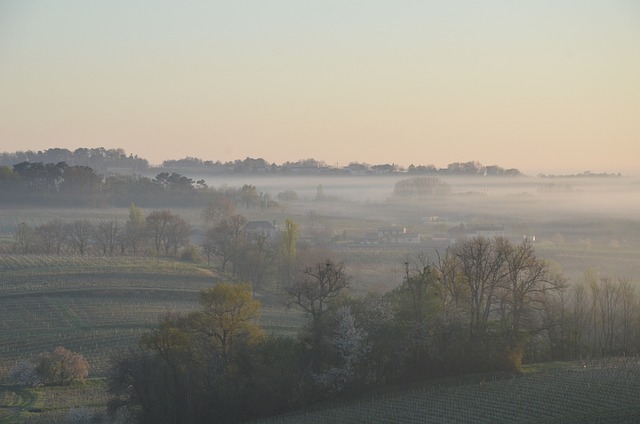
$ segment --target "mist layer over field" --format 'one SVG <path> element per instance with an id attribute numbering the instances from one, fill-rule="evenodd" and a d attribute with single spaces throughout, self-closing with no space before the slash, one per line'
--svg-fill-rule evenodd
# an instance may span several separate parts
<path id="1" fill-rule="evenodd" d="M 561 216 L 609 217 L 623 219 L 636 219 L 640 210 L 640 177 L 576 177 L 572 178 L 514 177 L 438 177 L 451 187 L 451 194 L 445 198 L 425 199 L 416 209 L 426 206 L 436 206 L 440 212 L 462 213 L 471 208 L 476 212 L 527 218 L 544 218 L 541 214 L 549 214 L 546 218 L 557 218 Z M 231 176 L 203 177 L 211 187 L 253 185 L 261 192 L 268 193 L 275 198 L 284 191 L 294 191 L 301 200 L 312 200 L 316 198 L 320 187 L 325 197 L 333 200 L 357 202 L 378 203 L 388 200 L 393 196 L 394 187 L 397 182 L 411 177 L 405 175 L 387 176 L 301 176 L 297 177 L 255 176 L 235 177 Z"/>

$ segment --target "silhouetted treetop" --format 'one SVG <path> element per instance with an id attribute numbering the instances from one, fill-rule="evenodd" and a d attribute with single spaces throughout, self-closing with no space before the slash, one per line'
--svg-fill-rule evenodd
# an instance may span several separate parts
<path id="1" fill-rule="evenodd" d="M 52 148 L 41 151 L 20 151 L 12 153 L 4 152 L 0 154 L 0 166 L 12 166 L 21 162 L 38 163 L 58 163 L 63 162 L 70 166 L 86 166 L 91 167 L 97 174 L 122 173 L 140 173 L 144 172 L 148 169 L 149 165 L 147 160 L 131 154 L 127 155 L 122 148 L 110 149 L 100 147 L 98 148 L 79 148 L 73 151 L 63 148 Z"/>
<path id="2" fill-rule="evenodd" d="M 90 166 L 96 173 L 105 175 L 120 174 L 143 174 L 157 170 L 170 170 L 181 173 L 186 170 L 214 174 L 270 174 L 293 175 L 368 175 L 395 174 L 427 174 L 477 176 L 518 176 L 522 173 L 516 168 L 503 168 L 497 165 L 484 166 L 478 161 L 454 162 L 441 169 L 433 165 L 418 165 L 412 164 L 407 168 L 392 163 L 374 164 L 353 161 L 345 166 L 332 166 L 323 161 L 309 158 L 285 162 L 281 164 L 269 163 L 266 159 L 249 157 L 226 162 L 202 159 L 190 156 L 180 159 L 171 159 L 163 161 L 161 166 L 151 169 L 147 160 L 126 153 L 122 148 L 109 149 L 101 148 L 79 148 L 73 151 L 62 148 L 52 148 L 37 152 L 29 151 L 20 151 L 13 153 L 0 153 L 0 166 L 12 166 L 21 162 L 38 163 L 55 163 L 64 162 L 70 166 Z"/>

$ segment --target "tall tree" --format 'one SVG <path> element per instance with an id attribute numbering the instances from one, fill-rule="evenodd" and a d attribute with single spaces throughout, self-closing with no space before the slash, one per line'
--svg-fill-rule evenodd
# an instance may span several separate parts
<path id="1" fill-rule="evenodd" d="M 268 396 L 278 400 L 278 396 L 268 393 L 265 383 L 250 379 L 257 370 L 253 366 L 264 370 L 274 363 L 262 362 L 255 357 L 264 338 L 258 322 L 261 304 L 253 299 L 248 286 L 222 283 L 199 293 L 200 308 L 192 313 L 167 315 L 162 318 L 159 326 L 141 338 L 140 349 L 118 356 L 109 380 L 109 388 L 112 398 L 109 404 L 112 412 L 120 408 L 125 408 L 136 413 L 136 422 L 147 423 L 173 423 L 241 422 L 263 408 L 267 408 L 262 399 Z"/>
<path id="2" fill-rule="evenodd" d="M 505 243 L 504 239 L 490 239 L 482 237 L 478 237 L 458 243 L 454 248 L 454 253 L 459 264 L 459 274 L 468 290 L 469 298 L 468 324 L 471 338 L 483 343 L 487 332 L 490 315 L 494 304 L 496 292 L 505 275 L 503 264 L 504 258 L 504 252 L 501 246 Z"/>
<path id="3" fill-rule="evenodd" d="M 504 291 L 502 298 L 504 307 L 506 305 L 508 310 L 506 315 L 509 341 L 512 348 L 520 342 L 520 333 L 525 316 L 530 308 L 534 308 L 538 305 L 546 301 L 545 292 L 558 290 L 561 286 L 557 276 L 552 275 L 547 264 L 543 261 L 536 257 L 531 241 L 524 241 L 521 245 L 515 246 L 509 243 L 503 244 L 506 273 L 502 287 Z"/>
<path id="4" fill-rule="evenodd" d="M 209 204 L 203 212 L 202 216 L 206 224 L 214 225 L 224 219 L 226 219 L 236 214 L 236 207 L 230 195 L 224 192 L 218 191 L 220 192 L 215 192 L 214 199 Z"/>
<path id="5" fill-rule="evenodd" d="M 292 219 L 286 218 L 280 249 L 280 257 L 281 261 L 280 266 L 281 273 L 280 277 L 285 287 L 289 287 L 291 284 L 295 267 L 297 252 L 298 228 L 297 224 Z"/>
<path id="6" fill-rule="evenodd" d="M 192 331 L 203 336 L 214 346 L 219 350 L 223 364 L 229 363 L 233 354 L 238 353 L 234 350 L 239 344 L 254 343 L 262 337 L 262 331 L 257 322 L 261 309 L 260 302 L 252 298 L 250 287 L 246 285 L 219 284 L 212 288 L 201 292 L 199 300 L 201 309 L 188 315 L 186 319 L 187 327 Z"/>
<path id="7" fill-rule="evenodd" d="M 256 186 L 244 184 L 238 193 L 239 198 L 239 202 L 243 207 L 247 209 L 256 207 L 260 205 L 261 201 L 261 197 L 257 190 Z"/>
<path id="8" fill-rule="evenodd" d="M 273 276 L 275 264 L 275 256 L 272 248 L 270 244 L 268 235 L 264 234 L 246 234 L 241 242 L 236 245 L 235 253 L 233 259 L 233 267 L 234 275 L 241 281 L 250 283 L 252 288 L 253 295 L 256 296 L 257 292 L 269 283 Z"/>
<path id="9" fill-rule="evenodd" d="M 129 218 L 125 224 L 122 236 L 122 248 L 128 247 L 131 251 L 132 256 L 136 256 L 143 245 L 146 237 L 145 232 L 145 219 L 140 208 L 133 203 L 130 204 L 129 211 Z"/>
<path id="10" fill-rule="evenodd" d="M 440 318 L 441 296 L 443 295 L 438 275 L 434 267 L 427 265 L 423 259 L 415 271 L 410 271 L 410 263 L 405 261 L 405 277 L 403 283 L 393 292 L 397 305 L 397 319 L 407 338 L 406 346 L 409 351 L 410 360 L 417 365 L 424 363 L 430 347 L 429 343 L 436 326 L 434 321 Z"/>
<path id="11" fill-rule="evenodd" d="M 113 256 L 120 237 L 122 229 L 120 224 L 117 220 L 101 221 L 95 226 L 94 231 L 93 238 L 96 245 L 104 256 Z"/>
<path id="12" fill-rule="evenodd" d="M 190 230 L 189 224 L 177 214 L 172 214 L 169 218 L 167 227 L 165 233 L 164 245 L 165 247 L 165 254 L 172 254 L 177 257 L 179 249 L 187 244 L 189 240 Z"/>
<path id="13" fill-rule="evenodd" d="M 73 199 L 80 199 L 85 204 L 92 206 L 97 205 L 101 199 L 102 181 L 102 177 L 96 174 L 92 168 L 85 166 L 68 167 L 64 170 L 62 183 L 60 185 L 60 193 Z"/>
<path id="14" fill-rule="evenodd" d="M 146 223 L 147 233 L 153 242 L 154 244 L 156 254 L 160 255 L 166 235 L 167 228 L 171 213 L 166 210 L 153 210 L 145 219 Z"/>
<path id="15" fill-rule="evenodd" d="M 319 263 L 312 267 L 306 267 L 299 279 L 286 289 L 287 296 L 289 305 L 297 305 L 309 316 L 311 323 L 312 346 L 319 348 L 324 343 L 325 313 L 337 307 L 337 301 L 349 286 L 350 280 L 344 269 L 344 263 L 336 264 L 328 260 L 324 263 Z"/>
<path id="16" fill-rule="evenodd" d="M 220 270 L 223 274 L 226 270 L 228 263 L 232 261 L 237 252 L 237 249 L 244 239 L 244 234 L 243 229 L 247 221 L 242 215 L 233 215 L 232 217 L 222 220 L 215 226 L 207 230 L 203 246 L 210 254 L 217 257 L 220 262 Z"/>
<path id="17" fill-rule="evenodd" d="M 65 228 L 66 239 L 73 250 L 81 256 L 84 256 L 90 248 L 94 233 L 94 225 L 89 221 L 85 219 L 80 220 L 76 220 L 66 225 Z"/>
<path id="18" fill-rule="evenodd" d="M 13 237 L 14 241 L 14 250 L 19 253 L 29 253 L 33 250 L 36 237 L 35 230 L 30 226 L 24 222 L 21 222 L 17 227 Z"/>
<path id="19" fill-rule="evenodd" d="M 60 255 L 65 241 L 65 225 L 60 219 L 55 219 L 39 226 L 35 230 L 38 243 L 42 250 L 47 254 L 53 254 Z"/>

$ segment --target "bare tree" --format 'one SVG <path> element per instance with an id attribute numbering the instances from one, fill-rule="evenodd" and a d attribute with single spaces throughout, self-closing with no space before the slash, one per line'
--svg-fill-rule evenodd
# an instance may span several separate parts
<path id="1" fill-rule="evenodd" d="M 60 220 L 56 219 L 39 226 L 35 229 L 37 240 L 37 242 L 44 253 L 60 255 L 65 241 L 65 224 Z"/>
<path id="2" fill-rule="evenodd" d="M 580 357 L 585 351 L 590 335 L 591 314 L 589 310 L 589 302 L 587 290 L 585 284 L 574 284 L 572 287 L 570 300 L 571 304 L 569 324 L 568 334 L 571 347 L 571 351 L 574 358 Z"/>
<path id="3" fill-rule="evenodd" d="M 503 266 L 504 258 L 504 251 L 502 247 L 506 240 L 498 238 L 492 240 L 484 237 L 477 237 L 472 239 L 461 242 L 453 248 L 453 252 L 458 262 L 459 274 L 468 290 L 469 300 L 469 308 L 468 315 L 470 335 L 472 339 L 476 339 L 482 343 L 487 332 L 489 318 L 493 308 L 497 289 L 505 276 L 505 271 Z"/>
<path id="4" fill-rule="evenodd" d="M 264 286 L 269 282 L 273 275 L 275 263 L 275 255 L 270 245 L 268 236 L 263 234 L 257 234 L 251 238 L 247 237 L 237 244 L 233 265 L 234 274 L 242 281 L 251 283 L 253 296 L 255 296 L 258 290 Z"/>
<path id="5" fill-rule="evenodd" d="M 216 192 L 215 198 L 207 207 L 203 212 L 202 216 L 206 224 L 212 224 L 214 225 L 220 222 L 221 220 L 226 219 L 236 214 L 236 209 L 234 201 L 229 194 L 221 192 Z"/>
<path id="6" fill-rule="evenodd" d="M 154 243 L 156 254 L 160 255 L 166 237 L 166 233 L 171 214 L 168 210 L 153 210 L 145 219 L 146 223 L 147 233 Z"/>
<path id="7" fill-rule="evenodd" d="M 241 215 L 235 215 L 227 219 L 222 220 L 214 227 L 209 229 L 206 234 L 203 246 L 212 256 L 216 256 L 220 261 L 220 270 L 224 273 L 227 267 L 228 263 L 232 261 L 239 245 L 244 237 L 243 227 L 246 223 L 246 219 Z"/>
<path id="8" fill-rule="evenodd" d="M 18 253 L 29 253 L 33 250 L 36 237 L 35 236 L 35 232 L 33 228 L 24 222 L 23 222 L 18 225 L 14 234 L 14 250 Z"/>
<path id="9" fill-rule="evenodd" d="M 637 317 L 640 317 L 636 292 L 634 288 L 627 279 L 618 279 L 618 282 L 620 294 L 618 312 L 619 310 L 621 324 L 620 333 L 621 340 L 620 341 L 621 348 L 623 352 L 630 352 L 632 345 L 632 336 L 633 328 L 638 324 L 633 320 Z"/>
<path id="10" fill-rule="evenodd" d="M 336 301 L 349 286 L 349 280 L 342 263 L 336 264 L 328 260 L 324 263 L 319 263 L 312 267 L 306 268 L 299 279 L 286 289 L 288 305 L 298 305 L 311 319 L 311 327 L 314 346 L 320 346 L 324 337 L 324 315 L 336 305 Z"/>
<path id="11" fill-rule="evenodd" d="M 176 257 L 179 249 L 187 244 L 189 240 L 190 231 L 190 227 L 188 223 L 178 215 L 173 214 L 169 217 L 165 233 L 164 245 L 166 254 L 172 253 Z"/>
<path id="12" fill-rule="evenodd" d="M 94 225 L 89 221 L 85 219 L 81 220 L 77 220 L 65 226 L 66 239 L 73 251 L 83 257 L 91 246 L 92 239 L 94 232 Z"/>
<path id="13" fill-rule="evenodd" d="M 113 256 L 116 247 L 122 231 L 122 228 L 119 222 L 114 220 L 104 221 L 100 222 L 94 227 L 93 240 L 104 256 Z"/>
<path id="14" fill-rule="evenodd" d="M 600 287 L 598 291 L 598 311 L 600 315 L 600 323 L 602 335 L 602 349 L 604 354 L 612 354 L 615 352 L 617 329 L 620 320 L 619 315 L 618 308 L 621 301 L 620 297 L 621 293 L 620 286 L 615 281 L 610 278 L 605 277 L 600 279 Z"/>
<path id="15" fill-rule="evenodd" d="M 523 320 L 530 308 L 541 306 L 548 300 L 545 295 L 548 291 L 557 290 L 559 282 L 551 273 L 547 264 L 536 257 L 532 244 L 528 240 L 517 246 L 510 244 L 502 244 L 504 263 L 506 270 L 504 281 L 502 285 L 504 305 L 508 308 L 506 316 L 506 322 L 508 326 L 508 336 L 512 347 L 519 342 L 520 332 L 523 325 Z"/>
<path id="16" fill-rule="evenodd" d="M 160 254 L 163 250 L 165 255 L 173 254 L 177 255 L 178 250 L 181 246 L 185 245 L 188 241 L 190 229 L 188 223 L 178 215 L 174 214 L 167 210 L 154 210 L 145 218 L 147 231 L 149 236 L 154 242 L 156 254 Z"/>
<path id="17" fill-rule="evenodd" d="M 286 219 L 282 239 L 280 245 L 280 274 L 279 287 L 281 287 L 282 279 L 284 282 L 284 286 L 286 287 L 290 286 L 293 277 L 293 273 L 295 265 L 297 252 L 297 241 L 299 234 L 298 226 L 292 219 Z"/>

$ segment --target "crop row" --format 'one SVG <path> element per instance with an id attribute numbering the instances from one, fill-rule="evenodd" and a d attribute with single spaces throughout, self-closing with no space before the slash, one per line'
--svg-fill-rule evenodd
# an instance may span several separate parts
<path id="1" fill-rule="evenodd" d="M 87 274 L 83 275 L 73 274 L 35 274 L 27 276 L 0 275 L 0 296 L 14 294 L 44 294 L 48 292 L 61 290 L 66 292 L 77 291 L 119 289 L 159 289 L 189 291 L 196 291 L 213 286 L 210 278 L 195 276 L 173 276 L 161 274 L 126 274 L 104 273 L 102 274 Z M 97 295 L 100 293 L 92 293 L 89 295 Z"/>
<path id="2" fill-rule="evenodd" d="M 457 423 L 467 422 L 482 423 L 505 422 L 521 422 L 557 419 L 563 422 L 577 420 L 590 415 L 605 415 L 610 412 L 629 409 L 631 414 L 640 414 L 640 365 L 636 358 L 616 362 L 588 364 L 586 368 L 576 368 L 565 371 L 546 372 L 508 379 L 450 388 L 433 388 L 417 389 L 379 396 L 326 409 L 305 413 L 273 418 L 264 422 L 276 423 L 305 422 L 309 423 L 330 422 L 414 423 L 421 422 Z"/>
<path id="3" fill-rule="evenodd" d="M 84 354 L 91 366 L 92 375 L 102 375 L 110 357 L 116 349 L 134 346 L 141 334 L 157 323 L 160 314 L 168 312 L 178 312 L 192 310 L 196 307 L 195 296 L 190 300 L 170 300 L 135 297 L 65 297 L 22 296 L 17 298 L 13 297 L 0 298 L 0 376 L 6 377 L 8 370 L 21 360 L 27 360 L 36 356 L 41 352 L 52 349 L 60 345 Z"/>
<path id="4" fill-rule="evenodd" d="M 92 375 L 104 375 L 112 355 L 119 349 L 134 346 L 141 335 L 157 324 L 160 315 L 169 312 L 188 312 L 198 308 L 195 293 L 185 298 L 181 292 L 175 292 L 173 299 L 155 298 L 146 293 L 121 296 L 66 296 L 60 292 L 53 296 L 18 296 L 0 297 L 0 379 L 7 376 L 8 371 L 19 361 L 33 358 L 43 351 L 50 350 L 60 345 L 83 354 L 90 363 Z M 301 314 L 297 311 L 268 307 L 263 310 L 261 322 L 267 333 L 294 334 L 304 322 Z"/>
<path id="5" fill-rule="evenodd" d="M 81 273 L 88 270 L 94 271 L 124 270 L 138 272 L 149 272 L 179 275 L 200 275 L 205 271 L 193 264 L 158 258 L 134 257 L 127 256 L 109 257 L 73 256 L 38 255 L 10 255 L 2 254 L 0 258 L 0 272 L 39 272 L 43 271 L 52 272 L 62 269 Z"/>

